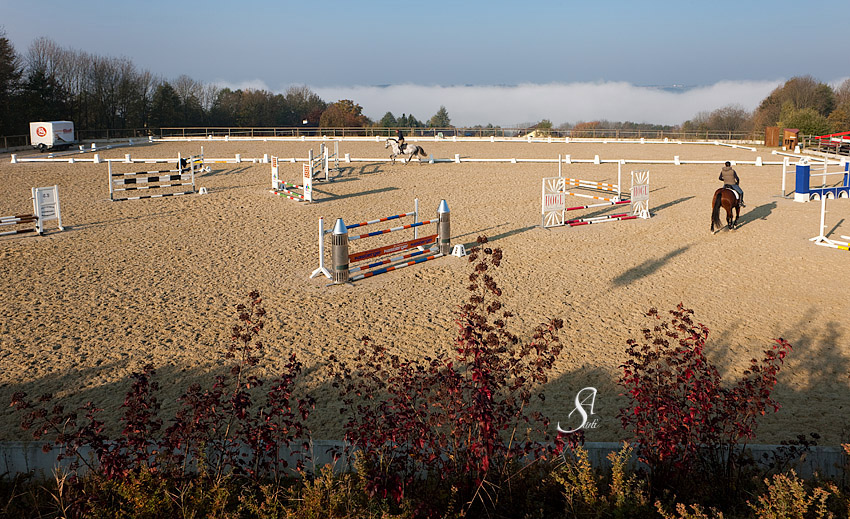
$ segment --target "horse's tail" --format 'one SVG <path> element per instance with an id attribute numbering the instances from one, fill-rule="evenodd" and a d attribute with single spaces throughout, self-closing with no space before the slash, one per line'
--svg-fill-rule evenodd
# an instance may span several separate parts
<path id="1" fill-rule="evenodd" d="M 423 157 L 426 157 L 427 155 L 425 151 L 421 146 L 417 146 L 417 153 Z"/>
<path id="2" fill-rule="evenodd" d="M 714 200 L 712 211 L 712 224 L 714 227 L 719 229 L 722 226 L 719 215 L 722 204 L 722 190 L 718 190 L 715 195 Z"/>

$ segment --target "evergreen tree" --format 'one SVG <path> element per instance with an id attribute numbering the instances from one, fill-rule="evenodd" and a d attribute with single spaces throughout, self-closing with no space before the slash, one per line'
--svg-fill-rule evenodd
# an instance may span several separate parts
<path id="1" fill-rule="evenodd" d="M 398 126 L 398 122 L 392 112 L 387 112 L 378 123 L 379 127 L 389 128 L 393 128 Z"/>
<path id="2" fill-rule="evenodd" d="M 150 123 L 152 127 L 157 128 L 177 126 L 181 123 L 179 118 L 181 109 L 180 99 L 174 88 L 167 81 L 159 85 L 154 93 L 151 104 Z"/>
<path id="3" fill-rule="evenodd" d="M 10 41 L 5 36 L 4 31 L 0 30 L 0 133 L 5 134 L 25 132 L 20 126 L 23 118 L 17 109 L 21 104 L 13 102 L 17 94 L 22 74 L 21 70 L 20 61 Z"/>
<path id="4" fill-rule="evenodd" d="M 445 107 L 441 105 L 439 109 L 435 115 L 429 120 L 428 125 L 429 127 L 438 128 L 452 128 L 451 123 L 449 115 Z"/>
<path id="5" fill-rule="evenodd" d="M 68 95 L 58 84 L 54 78 L 49 76 L 42 70 L 36 70 L 31 72 L 24 83 L 20 94 L 19 103 L 22 107 L 26 121 L 46 121 L 70 119 L 71 114 L 67 103 Z"/>

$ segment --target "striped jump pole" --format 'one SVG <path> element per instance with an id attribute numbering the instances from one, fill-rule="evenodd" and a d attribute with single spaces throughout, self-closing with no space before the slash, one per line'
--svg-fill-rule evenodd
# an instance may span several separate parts
<path id="1" fill-rule="evenodd" d="M 621 200 L 619 201 L 612 201 L 603 203 L 586 205 L 584 206 L 578 206 L 565 208 L 564 211 L 569 211 L 600 207 L 608 207 L 617 205 L 628 204 L 632 203 L 628 200 Z"/>
<path id="2" fill-rule="evenodd" d="M 387 229 L 367 233 L 359 235 L 350 236 L 347 240 L 353 241 L 365 238 L 377 236 L 389 233 L 418 227 L 429 224 L 438 223 L 440 219 L 432 219 Z"/>
<path id="3" fill-rule="evenodd" d="M 5 226 L 29 224 L 35 224 L 35 227 L 23 229 L 16 229 L 16 230 L 0 232 L 0 236 L 20 234 L 33 232 L 37 232 L 38 228 L 38 219 L 36 215 L 18 215 L 16 216 L 8 216 L 0 217 L 0 226 Z"/>
<path id="4" fill-rule="evenodd" d="M 324 238 L 327 234 L 331 234 L 333 229 L 324 229 L 324 218 L 320 216 L 318 227 L 318 236 L 319 264 L 318 268 L 313 271 L 310 276 L 311 279 L 321 274 L 325 275 L 329 279 L 333 279 L 330 271 L 325 267 L 324 258 Z M 413 216 L 413 223 L 417 223 L 419 211 L 419 199 L 415 198 L 413 211 L 366 221 L 345 226 L 346 230 L 349 230 L 365 226 Z M 417 225 L 414 229 L 413 239 L 415 240 L 419 238 L 418 232 L 419 228 Z M 392 252 L 396 251 L 388 251 L 387 253 Z"/>
<path id="5" fill-rule="evenodd" d="M 350 237 L 347 226 L 341 218 L 337 220 L 332 231 L 332 278 L 335 285 L 370 277 L 434 259 L 449 254 L 451 246 L 450 233 L 450 212 L 446 201 L 442 200 L 438 210 L 438 218 Z M 391 232 L 414 228 L 433 223 L 437 223 L 437 235 L 420 238 L 355 254 L 349 254 L 349 245 L 350 241 L 381 235 Z M 432 243 L 436 237 L 436 248 L 411 252 L 392 258 L 380 260 L 370 265 L 351 267 L 350 263 L 383 255 L 387 253 L 406 251 Z M 363 271 L 382 265 L 387 266 L 366 272 Z M 364 272 L 352 277 L 351 272 Z M 422 255 L 430 252 L 428 256 Z"/>
<path id="6" fill-rule="evenodd" d="M 314 164 L 313 150 L 310 149 L 307 162 L 302 164 L 302 184 L 297 184 L 280 180 L 280 161 L 278 157 L 272 156 L 270 161 L 271 165 L 271 182 L 272 186 L 271 193 L 286 198 L 298 201 L 309 202 L 313 202 L 313 184 L 315 167 Z M 299 188 L 302 192 L 292 191 Z"/>
<path id="7" fill-rule="evenodd" d="M 294 189 L 300 189 L 304 190 L 304 186 L 302 185 L 293 184 L 288 182 L 282 182 L 279 188 L 271 191 L 272 193 L 282 197 L 298 201 L 306 201 L 304 194 L 292 190 Z"/>
<path id="8" fill-rule="evenodd" d="M 351 281 L 355 281 L 369 277 L 399 269 L 431 260 L 444 256 L 442 253 L 435 253 L 425 257 L 416 259 L 408 262 L 396 264 L 391 266 L 364 273 L 351 278 Z M 433 252 L 432 250 L 427 252 Z"/>
<path id="9" fill-rule="evenodd" d="M 0 217 L 0 225 L 13 225 L 23 223 L 30 223 L 36 221 L 37 217 L 34 215 L 17 215 L 13 216 L 6 216 Z"/>
<path id="10" fill-rule="evenodd" d="M 414 216 L 418 213 L 415 211 L 397 215 L 376 219 L 360 223 L 346 225 L 346 229 L 350 230 L 356 228 L 363 226 L 384 222 L 409 216 Z M 327 230 L 326 233 L 332 232 L 331 230 Z"/>
<path id="11" fill-rule="evenodd" d="M 121 173 L 113 173 L 112 161 L 108 161 L 109 194 L 111 201 L 121 201 L 169 197 L 195 193 L 195 171 L 204 170 L 203 162 L 194 156 L 184 160 L 178 153 L 177 162 L 177 169 L 171 170 L 157 170 Z M 174 188 L 184 188 L 191 185 L 191 190 L 151 195 L 129 196 L 115 195 L 118 193 L 132 191 Z"/>
<path id="12" fill-rule="evenodd" d="M 58 230 L 64 230 L 61 219 L 61 211 L 58 194 L 58 186 L 32 188 L 31 191 L 33 207 L 33 214 L 6 216 L 0 217 L 0 227 L 17 225 L 34 224 L 34 227 L 30 228 L 0 232 L 0 236 L 4 236 L 31 233 L 36 233 L 41 236 L 44 232 L 44 222 L 52 220 L 58 220 Z"/>
<path id="13" fill-rule="evenodd" d="M 577 197 L 586 198 L 611 202 L 615 201 L 615 199 L 595 196 L 577 193 L 567 191 L 563 193 L 566 195 L 575 196 Z"/>
<path id="14" fill-rule="evenodd" d="M 433 251 L 433 249 L 427 249 L 423 250 L 419 250 L 415 252 L 393 257 L 372 263 L 350 268 L 348 272 L 352 273 L 367 270 L 383 265 L 400 261 L 428 253 Z M 431 240 L 432 242 L 437 236 L 433 235 Z"/>
<path id="15" fill-rule="evenodd" d="M 614 193 L 618 195 L 620 194 L 619 190 L 614 187 L 608 187 L 591 184 L 584 182 L 569 182 L 565 183 L 570 186 L 592 190 L 608 192 Z"/>
<path id="16" fill-rule="evenodd" d="M 639 217 L 635 215 L 631 215 L 623 214 L 621 215 L 614 215 L 592 219 L 581 219 L 578 221 L 569 221 L 567 222 L 570 227 L 616 221 L 636 219 Z"/>

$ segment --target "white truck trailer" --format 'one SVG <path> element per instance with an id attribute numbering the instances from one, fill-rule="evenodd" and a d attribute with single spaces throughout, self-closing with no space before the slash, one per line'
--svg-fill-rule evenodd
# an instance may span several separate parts
<path id="1" fill-rule="evenodd" d="M 30 122 L 30 133 L 31 145 L 43 152 L 52 149 L 60 150 L 65 149 L 76 143 L 74 132 L 74 124 L 70 121 L 52 121 L 48 122 Z"/>

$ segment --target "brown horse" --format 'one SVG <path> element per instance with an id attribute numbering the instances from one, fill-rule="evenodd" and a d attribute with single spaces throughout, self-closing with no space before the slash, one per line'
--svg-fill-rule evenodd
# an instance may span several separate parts
<path id="1" fill-rule="evenodd" d="M 714 194 L 712 206 L 712 217 L 711 232 L 714 234 L 722 228 L 719 216 L 721 206 L 726 210 L 727 224 L 730 230 L 736 229 L 738 219 L 740 215 L 740 205 L 739 200 L 731 189 L 723 188 L 718 188 Z M 733 209 L 735 212 L 734 222 L 732 217 Z"/>

